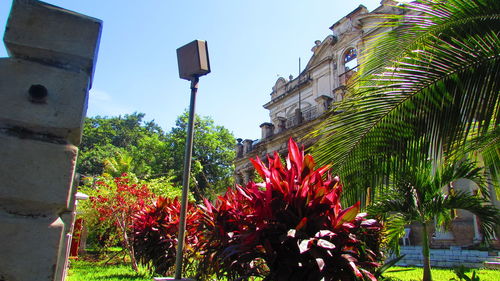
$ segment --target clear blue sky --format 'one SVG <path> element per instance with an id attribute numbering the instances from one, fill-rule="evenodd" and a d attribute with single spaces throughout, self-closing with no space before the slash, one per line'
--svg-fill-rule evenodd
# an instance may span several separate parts
<path id="1" fill-rule="evenodd" d="M 207 40 L 212 72 L 200 79 L 196 113 L 205 116 L 211 116 L 217 124 L 225 126 L 237 137 L 255 139 L 260 138 L 260 124 L 269 121 L 269 115 L 262 105 L 269 101 L 272 88 L 278 76 L 286 77 L 298 74 L 298 58 L 301 57 L 303 68 L 312 55 L 311 50 L 315 40 L 322 40 L 332 32 L 327 28 L 362 3 L 371 11 L 379 5 L 380 0 L 315 0 L 301 1 L 255 0 L 250 1 L 230 0 L 181 1 L 169 0 L 47 0 L 48 3 L 101 19 L 104 23 L 94 80 L 87 115 L 115 116 L 135 112 L 144 112 L 147 120 L 154 120 L 168 132 L 175 124 L 175 119 L 189 106 L 189 82 L 178 77 L 176 49 L 195 39 Z M 0 29 L 3 33 L 11 4 L 11 0 L 0 0 Z M 0 57 L 7 56 L 4 46 L 0 45 Z"/>

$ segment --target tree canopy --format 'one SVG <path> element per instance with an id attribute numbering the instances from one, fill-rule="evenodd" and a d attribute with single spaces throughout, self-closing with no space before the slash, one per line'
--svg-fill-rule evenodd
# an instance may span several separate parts
<path id="1" fill-rule="evenodd" d="M 164 132 L 158 124 L 153 121 L 144 121 L 145 113 L 136 113 L 115 117 L 96 117 L 86 118 L 83 131 L 82 142 L 76 171 L 87 176 L 101 175 L 106 173 L 112 176 L 119 176 L 124 172 L 132 173 L 141 178 L 148 179 L 153 179 L 165 176 L 172 176 L 173 184 L 181 187 L 182 181 L 185 137 L 186 137 L 187 112 L 179 116 L 174 127 L 168 132 Z M 231 132 L 222 126 L 216 125 L 212 118 L 196 116 L 192 172 L 193 179 L 191 187 L 197 198 L 207 196 L 230 185 L 232 181 L 234 150 L 235 140 Z"/>
<path id="2" fill-rule="evenodd" d="M 233 161 L 235 157 L 234 144 L 235 146 L 235 139 L 231 132 L 222 126 L 216 125 L 214 121 L 208 117 L 202 117 L 195 115 L 195 129 L 193 142 L 192 177 L 194 180 L 191 185 L 195 196 L 199 201 L 202 195 L 212 197 L 216 192 L 221 191 L 231 185 L 233 180 L 232 175 L 234 170 Z M 179 184 L 182 184 L 182 171 L 188 119 L 188 111 L 177 118 L 176 125 L 167 136 L 168 149 L 170 151 L 173 163 L 174 173 L 177 177 Z"/>
<path id="3" fill-rule="evenodd" d="M 168 155 L 165 142 L 166 135 L 158 124 L 153 121 L 143 121 L 145 113 L 133 113 L 133 114 L 115 117 L 101 117 L 101 116 L 86 118 L 84 125 L 82 141 L 77 167 L 77 172 L 86 175 L 101 175 L 104 171 L 106 167 L 115 162 L 115 167 L 119 164 L 128 166 L 128 170 L 121 172 L 132 172 L 140 177 L 157 177 L 165 174 L 168 169 Z"/>

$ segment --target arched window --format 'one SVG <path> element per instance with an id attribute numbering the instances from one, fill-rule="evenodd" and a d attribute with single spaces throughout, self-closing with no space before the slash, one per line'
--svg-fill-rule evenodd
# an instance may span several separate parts
<path id="1" fill-rule="evenodd" d="M 351 48 L 345 52 L 344 57 L 344 63 L 346 73 L 348 71 L 356 68 L 358 64 L 357 59 L 357 50 L 353 48 Z"/>
<path id="2" fill-rule="evenodd" d="M 357 69 L 358 64 L 357 59 L 357 50 L 354 48 L 350 48 L 344 53 L 343 57 L 344 71 L 343 73 L 339 75 L 340 83 L 340 85 L 347 85 L 350 81 L 351 77 L 353 76 Z"/>

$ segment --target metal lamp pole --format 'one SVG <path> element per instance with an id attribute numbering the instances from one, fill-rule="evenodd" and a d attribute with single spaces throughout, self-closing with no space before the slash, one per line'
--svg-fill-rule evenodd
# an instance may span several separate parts
<path id="1" fill-rule="evenodd" d="M 188 200 L 189 184 L 191 164 L 194 130 L 195 104 L 198 87 L 199 77 L 210 73 L 210 66 L 208 53 L 208 49 L 206 41 L 196 40 L 177 49 L 177 53 L 179 72 L 180 78 L 191 81 L 191 94 L 185 152 L 183 178 L 183 182 L 180 217 L 177 250 L 175 268 L 175 280 L 181 280 L 182 271 L 183 253 L 185 239 L 186 217 Z"/>
<path id="2" fill-rule="evenodd" d="M 189 112 L 189 116 L 185 150 L 184 161 L 183 182 L 180 219 L 179 228 L 177 251 L 175 267 L 175 279 L 181 279 L 183 255 L 183 249 L 185 238 L 186 219 L 187 207 L 187 200 L 189 189 L 190 172 L 191 168 L 192 152 L 193 145 L 194 127 L 195 105 L 199 79 L 200 78 L 196 77 L 191 80 L 191 94 Z"/>

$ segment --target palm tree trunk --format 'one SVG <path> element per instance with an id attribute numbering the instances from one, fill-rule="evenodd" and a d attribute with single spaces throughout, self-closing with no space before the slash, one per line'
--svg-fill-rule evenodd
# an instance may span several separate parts
<path id="1" fill-rule="evenodd" d="M 427 228 L 427 223 L 422 223 L 423 229 L 423 241 L 422 245 L 423 265 L 423 281 L 432 281 L 431 271 L 430 258 L 430 249 L 428 233 Z"/>

